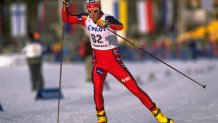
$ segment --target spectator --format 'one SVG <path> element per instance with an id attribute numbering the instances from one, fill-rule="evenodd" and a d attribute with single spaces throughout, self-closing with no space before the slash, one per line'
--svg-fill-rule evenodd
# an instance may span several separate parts
<path id="1" fill-rule="evenodd" d="M 27 61 L 30 73 L 32 86 L 32 90 L 34 91 L 40 89 L 44 87 L 44 83 L 41 69 L 42 65 L 42 57 L 43 49 L 42 45 L 40 41 L 40 36 L 38 32 L 34 32 L 34 33 L 29 34 L 30 38 L 31 39 L 29 43 L 27 43 L 23 50 L 26 54 Z"/>

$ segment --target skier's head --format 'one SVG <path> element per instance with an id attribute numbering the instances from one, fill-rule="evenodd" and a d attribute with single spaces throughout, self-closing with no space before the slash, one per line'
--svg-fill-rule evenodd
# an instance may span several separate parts
<path id="1" fill-rule="evenodd" d="M 86 8 L 88 12 L 90 17 L 93 21 L 97 21 L 98 17 L 99 18 L 101 11 L 101 4 L 100 0 L 87 0 L 86 4 Z"/>
<path id="2" fill-rule="evenodd" d="M 35 40 L 39 40 L 40 38 L 40 34 L 38 32 L 34 32 L 33 35 L 33 37 Z"/>
<path id="3" fill-rule="evenodd" d="M 40 34 L 37 32 L 31 32 L 30 31 L 29 36 L 31 42 L 35 42 L 39 40 L 40 40 Z"/>

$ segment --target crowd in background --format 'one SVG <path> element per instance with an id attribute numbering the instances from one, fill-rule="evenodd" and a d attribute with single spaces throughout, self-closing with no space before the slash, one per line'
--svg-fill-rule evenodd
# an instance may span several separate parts
<path id="1" fill-rule="evenodd" d="M 137 48 L 130 45 L 126 43 L 121 43 L 118 48 L 121 55 L 124 60 L 129 61 L 139 61 L 154 60 L 151 57 L 138 49 L 139 48 L 142 48 L 147 51 L 153 54 L 159 58 L 167 60 L 174 60 L 178 59 L 183 60 L 194 60 L 200 58 L 207 58 L 211 59 L 214 58 L 218 58 L 218 42 L 207 42 L 203 40 L 197 40 L 191 39 L 187 41 L 179 42 L 171 41 L 168 39 L 162 39 L 164 40 L 159 40 L 151 42 L 152 43 L 147 43 L 143 40 L 136 42 Z M 74 47 L 72 43 L 72 45 L 65 45 L 64 48 L 63 52 L 64 56 L 64 60 L 67 62 L 77 62 L 84 61 L 83 55 L 81 54 L 87 50 L 86 46 L 82 46 L 87 44 L 80 43 L 78 46 Z M 44 56 L 45 60 L 52 62 L 59 62 L 61 57 L 61 46 L 60 42 L 58 42 L 51 45 L 52 46 L 47 46 L 48 48 L 47 52 Z"/>
<path id="2" fill-rule="evenodd" d="M 138 48 L 142 48 L 151 53 L 159 58 L 167 60 L 173 60 L 177 59 L 184 60 L 189 60 L 201 58 L 218 58 L 218 42 L 212 42 L 201 40 L 191 39 L 186 41 L 180 42 L 173 41 L 169 39 L 165 38 L 167 39 L 160 39 L 150 42 L 147 41 L 143 39 L 138 41 L 131 40 L 139 47 L 137 48 L 131 45 L 126 42 L 121 43 L 118 48 L 121 55 L 124 60 L 129 61 L 140 61 L 152 60 L 154 59 L 140 50 Z M 82 45 L 87 45 L 81 41 L 80 42 L 79 40 L 77 45 L 71 44 L 64 44 L 63 55 L 64 53 L 64 61 L 67 62 L 79 62 L 84 61 L 84 51 L 85 53 L 87 49 L 86 47 L 88 46 L 84 46 Z M 60 62 L 61 58 L 61 42 L 56 42 L 50 45 L 43 44 L 46 45 L 46 49 L 43 56 L 44 56 L 44 60 L 50 62 Z M 0 48 L 0 52 L 2 52 L 8 50 L 15 53 L 21 49 L 22 49 L 22 45 L 20 47 L 14 39 L 11 44 L 7 48 L 1 47 Z M 91 55 L 91 51 L 89 50 L 89 51 Z"/>
<path id="3" fill-rule="evenodd" d="M 188 60 L 202 58 L 218 58 L 218 42 L 213 42 L 202 40 L 192 39 L 188 39 L 190 40 L 180 42 L 171 40 L 172 39 L 164 38 L 163 39 L 159 39 L 151 42 L 149 42 L 143 39 L 136 41 L 138 40 L 132 40 L 137 46 L 137 48 L 126 42 L 121 43 L 118 48 L 121 55 L 124 60 L 129 61 L 141 61 L 152 60 L 153 58 L 138 49 L 139 48 L 142 48 L 151 53 L 159 58 L 169 60 L 179 59 L 182 60 Z M 79 62 L 84 61 L 83 55 L 82 54 L 88 49 L 83 46 L 83 45 L 87 45 L 81 42 L 83 41 L 78 41 L 78 45 L 72 44 L 64 44 L 63 55 L 64 53 L 64 61 L 67 62 Z M 50 62 L 60 62 L 61 58 L 61 43 L 62 42 L 58 41 L 50 45 L 46 44 L 46 49 L 43 56 L 44 56 L 44 60 Z M 21 45 L 16 42 L 16 40 L 12 40 L 10 45 L 9 46 L 5 47 L 0 46 L 0 51 L 1 53 L 6 52 L 15 52 L 13 53 L 19 52 L 22 48 L 24 46 L 19 46 Z M 90 49 L 89 52 L 91 52 Z"/>
<path id="4" fill-rule="evenodd" d="M 163 40 L 160 40 L 153 42 L 150 44 L 146 44 L 146 42 L 139 42 L 138 45 L 139 48 L 142 48 L 151 53 L 159 58 L 167 60 L 174 60 L 178 59 L 183 60 L 194 60 L 200 58 L 218 58 L 218 42 L 216 43 L 206 42 L 199 40 L 190 40 L 183 42 L 176 42 L 170 41 L 167 39 Z M 119 47 L 120 51 L 120 52 L 124 60 L 133 61 L 153 60 L 154 59 L 137 48 L 133 47 L 127 47 L 126 45 L 122 45 Z"/>

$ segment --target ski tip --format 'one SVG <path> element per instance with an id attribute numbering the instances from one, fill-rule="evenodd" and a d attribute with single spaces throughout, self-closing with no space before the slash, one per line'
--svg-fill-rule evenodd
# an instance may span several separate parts
<path id="1" fill-rule="evenodd" d="M 203 85 L 203 88 L 206 89 L 206 85 Z"/>

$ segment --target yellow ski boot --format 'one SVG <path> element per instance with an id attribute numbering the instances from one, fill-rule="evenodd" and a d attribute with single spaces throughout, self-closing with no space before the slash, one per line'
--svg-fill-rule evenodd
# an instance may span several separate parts
<path id="1" fill-rule="evenodd" d="M 173 123 L 175 122 L 171 119 L 165 116 L 157 106 L 156 110 L 155 110 L 151 112 L 156 119 L 159 123 Z"/>
<path id="2" fill-rule="evenodd" d="M 97 123 L 107 123 L 107 118 L 106 114 L 104 110 L 101 111 L 96 113 L 96 114 L 98 118 L 98 119 Z"/>

